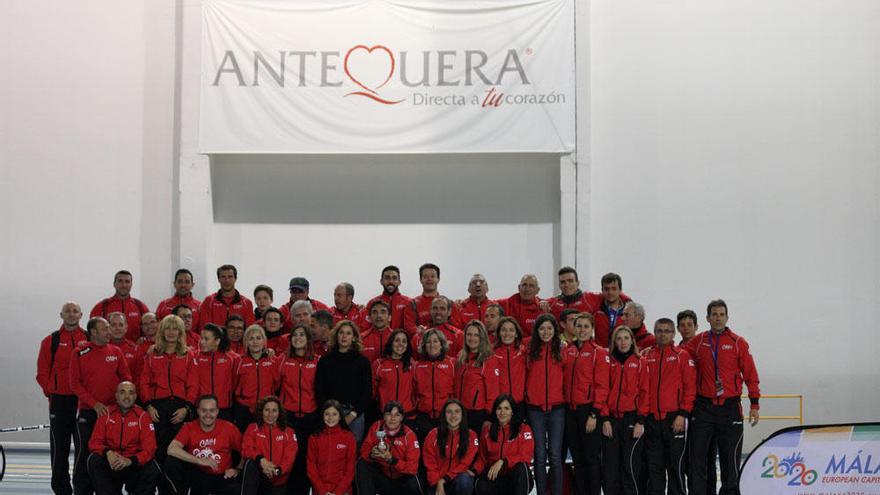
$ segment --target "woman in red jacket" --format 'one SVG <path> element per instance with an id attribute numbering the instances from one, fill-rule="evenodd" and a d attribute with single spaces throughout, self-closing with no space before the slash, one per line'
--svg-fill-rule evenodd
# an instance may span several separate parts
<path id="1" fill-rule="evenodd" d="M 430 431 L 437 426 L 442 413 L 442 405 L 454 395 L 455 360 L 448 356 L 448 342 L 442 332 L 436 329 L 427 329 L 424 334 L 419 347 L 419 355 L 423 357 L 414 366 L 414 390 L 416 414 L 416 432 L 420 440 L 424 440 Z"/>
<path id="2" fill-rule="evenodd" d="M 499 378 L 500 372 L 497 359 L 490 346 L 486 329 L 482 322 L 473 319 L 465 328 L 464 346 L 460 352 L 456 364 L 455 395 L 464 405 L 467 412 L 468 426 L 476 432 L 481 431 L 483 425 L 488 419 L 491 405 L 499 393 Z"/>
<path id="3" fill-rule="evenodd" d="M 296 431 L 298 440 L 300 446 L 289 481 L 289 489 L 293 495 L 307 495 L 311 487 L 306 476 L 306 459 L 308 440 L 319 424 L 315 391 L 315 380 L 318 358 L 313 352 L 312 335 L 307 326 L 299 324 L 290 331 L 290 347 L 276 361 L 276 384 L 273 388 L 280 389 L 280 398 L 287 415 L 287 423 Z"/>
<path id="4" fill-rule="evenodd" d="M 478 495 L 497 495 L 501 494 L 526 495 L 531 492 L 534 485 L 529 466 L 533 455 L 535 442 L 531 429 L 513 414 L 513 399 L 510 395 L 504 394 L 497 397 L 493 405 L 491 423 L 483 428 L 480 436 L 478 454 L 474 464 L 474 472 L 479 474 L 474 488 Z"/>
<path id="5" fill-rule="evenodd" d="M 139 394 L 154 424 L 157 443 L 156 460 L 162 466 L 167 455 L 167 448 L 193 410 L 193 406 L 198 396 L 198 378 L 196 361 L 193 354 L 187 347 L 184 339 L 185 325 L 182 319 L 174 315 L 167 315 L 161 322 L 155 338 L 155 346 L 145 356 L 139 384 Z M 167 493 L 164 484 L 160 484 L 160 492 Z"/>
<path id="6" fill-rule="evenodd" d="M 443 407 L 443 416 L 438 427 L 431 430 L 423 444 L 423 462 L 425 466 L 430 495 L 469 495 L 473 492 L 474 480 L 470 467 L 473 463 L 479 447 L 477 434 L 467 427 L 466 413 L 461 403 L 455 399 L 448 399 Z"/>
<path id="7" fill-rule="evenodd" d="M 242 473 L 242 494 L 255 495 L 260 494 L 283 495 L 287 493 L 286 486 L 298 449 L 297 438 L 293 429 L 287 426 L 280 400 L 274 396 L 267 396 L 258 401 L 256 407 L 256 422 L 250 425 L 243 436 L 241 456 L 246 459 Z"/>
<path id="8" fill-rule="evenodd" d="M 420 482 L 417 475 L 420 457 L 420 445 L 415 433 L 402 422 L 406 413 L 399 401 L 388 401 L 383 410 L 383 418 L 373 424 L 366 435 L 360 450 L 360 457 L 356 466 L 356 482 L 359 494 L 406 495 L 421 495 L 422 491 Z"/>
<path id="9" fill-rule="evenodd" d="M 511 317 L 502 317 L 498 323 L 497 338 L 495 344 L 494 353 L 497 358 L 500 372 L 499 381 L 500 393 L 511 395 L 515 400 L 514 412 L 521 420 L 525 421 L 525 408 L 524 403 L 527 353 L 524 347 L 523 332 L 517 320 Z"/>
<path id="10" fill-rule="evenodd" d="M 313 495 L 346 495 L 352 493 L 352 483 L 354 479 L 357 450 L 355 438 L 342 419 L 342 406 L 336 400 L 328 400 L 322 406 L 319 413 L 323 423 L 322 429 L 310 437 L 308 442 L 307 465 L 307 473 L 313 487 Z"/>
<path id="11" fill-rule="evenodd" d="M 258 400 L 263 397 L 273 394 L 273 390 L 275 383 L 275 363 L 267 351 L 265 332 L 263 328 L 258 325 L 251 325 L 245 332 L 244 338 L 247 348 L 247 353 L 241 357 L 235 375 L 236 384 L 234 398 L 234 422 L 242 433 L 254 419 L 254 409 Z"/>
<path id="12" fill-rule="evenodd" d="M 267 342 L 266 347 L 274 351 L 274 355 L 280 355 L 284 353 L 289 346 L 289 337 L 283 328 L 284 316 L 281 311 L 274 307 L 270 307 L 263 313 L 262 320 L 262 325 L 265 331 Z"/>
<path id="13" fill-rule="evenodd" d="M 387 341 L 382 353 L 383 357 L 373 362 L 373 392 L 380 410 L 384 410 L 385 406 L 391 401 L 399 402 L 407 413 L 405 420 L 409 428 L 415 428 L 415 409 L 413 401 L 413 382 L 412 349 L 406 332 L 402 329 L 397 329 L 392 332 Z"/>
<path id="14" fill-rule="evenodd" d="M 564 395 L 568 406 L 565 429 L 567 442 L 572 454 L 572 461 L 577 494 L 599 495 L 601 488 L 601 437 L 598 426 L 598 416 L 605 406 L 608 390 L 609 359 L 606 349 L 597 345 L 594 339 L 594 318 L 589 312 L 568 316 L 574 329 L 573 341 L 565 349 Z"/>
<path id="15" fill-rule="evenodd" d="M 239 356 L 228 351 L 229 341 L 223 329 L 213 323 L 209 323 L 202 329 L 199 344 L 199 352 L 196 356 L 199 388 L 198 396 L 211 395 L 217 397 L 219 412 L 218 417 L 228 421 L 233 421 L 233 399 L 235 371 L 239 360 Z"/>
<path id="16" fill-rule="evenodd" d="M 547 465 L 549 460 L 551 489 L 553 494 L 561 494 L 563 485 L 562 460 L 562 449 L 564 437 L 565 413 L 565 403 L 562 390 L 564 373 L 563 346 L 561 340 L 559 327 L 553 315 L 545 313 L 538 316 L 535 322 L 529 347 L 526 380 L 526 416 L 535 436 L 535 483 L 539 494 L 547 493 L 548 484 Z"/>
<path id="17" fill-rule="evenodd" d="M 640 356 L 633 332 L 627 327 L 621 326 L 613 331 L 611 338 L 612 348 L 609 375 L 609 394 L 607 403 L 602 412 L 603 456 L 603 464 L 604 492 L 609 495 L 628 494 L 638 494 L 640 485 L 642 448 L 640 440 L 644 432 L 645 419 L 648 411 L 648 379 L 647 368 Z"/>

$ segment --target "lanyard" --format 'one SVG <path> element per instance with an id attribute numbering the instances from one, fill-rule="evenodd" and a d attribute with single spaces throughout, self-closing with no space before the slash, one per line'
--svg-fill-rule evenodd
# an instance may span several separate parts
<path id="1" fill-rule="evenodd" d="M 712 355 L 715 366 L 715 377 L 717 382 L 719 377 L 718 360 L 718 346 L 720 342 L 720 335 L 716 336 L 714 332 L 710 328 L 710 336 L 709 334 L 710 342 L 710 346 L 712 349 Z"/>

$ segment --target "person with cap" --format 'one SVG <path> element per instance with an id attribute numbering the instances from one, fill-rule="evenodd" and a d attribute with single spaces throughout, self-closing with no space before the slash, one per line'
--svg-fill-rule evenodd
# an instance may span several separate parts
<path id="1" fill-rule="evenodd" d="M 220 326 L 224 325 L 230 314 L 237 314 L 244 319 L 246 326 L 253 324 L 255 320 L 252 301 L 237 290 L 235 286 L 237 279 L 237 268 L 229 263 L 218 267 L 216 272 L 220 288 L 217 292 L 209 295 L 204 299 L 198 310 L 199 316 L 199 327 L 195 329 L 200 331 L 208 322 Z"/>
<path id="2" fill-rule="evenodd" d="M 201 302 L 192 295 L 192 290 L 194 286 L 194 277 L 191 271 L 185 268 L 180 268 L 175 273 L 173 282 L 174 294 L 170 297 L 161 301 L 156 308 L 156 318 L 159 320 L 172 313 L 172 310 L 179 305 L 185 305 L 191 308 L 193 312 L 193 327 L 197 329 L 201 328 L 198 316 L 198 312 Z"/>
<path id="3" fill-rule="evenodd" d="M 89 337 L 80 326 L 82 311 L 77 302 L 69 301 L 62 306 L 60 314 L 62 322 L 61 327 L 42 340 L 38 355 L 36 380 L 49 404 L 50 431 L 51 487 L 55 494 L 70 495 L 72 491 L 69 472 L 69 463 L 70 443 L 76 429 L 77 397 L 70 388 L 69 371 L 70 358 L 81 344 L 87 343 Z"/>
<path id="4" fill-rule="evenodd" d="M 289 286 L 290 297 L 288 302 L 284 304 L 279 308 L 285 316 L 285 330 L 290 329 L 294 325 L 291 319 L 293 306 L 296 302 L 301 300 L 309 302 L 311 306 L 311 312 L 322 310 L 329 310 L 329 306 L 318 300 L 310 298 L 310 283 L 305 277 L 297 276 L 290 279 Z"/>
<path id="5" fill-rule="evenodd" d="M 133 277 L 130 271 L 120 270 L 114 276 L 113 284 L 115 291 L 114 295 L 101 300 L 95 304 L 90 313 L 90 318 L 101 317 L 105 319 L 113 312 L 119 312 L 125 315 L 128 324 L 126 338 L 132 341 L 137 341 L 140 336 L 141 316 L 149 311 L 148 307 L 141 301 L 130 294 L 133 283 Z"/>
<path id="6" fill-rule="evenodd" d="M 134 495 L 144 495 L 153 494 L 161 471 L 153 458 L 157 447 L 154 432 L 154 426 L 148 413 L 135 404 L 137 396 L 135 385 L 131 382 L 123 381 L 116 388 L 115 397 L 116 403 L 108 408 L 109 412 L 98 419 L 88 445 L 91 453 L 87 461 L 89 475 L 97 495 L 112 495 L 120 494 L 124 484 L 128 493 Z"/>

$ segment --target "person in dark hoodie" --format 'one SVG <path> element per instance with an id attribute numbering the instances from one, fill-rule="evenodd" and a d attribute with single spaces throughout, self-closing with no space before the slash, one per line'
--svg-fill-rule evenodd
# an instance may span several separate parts
<path id="1" fill-rule="evenodd" d="M 349 320 L 342 320 L 335 325 L 331 332 L 328 340 L 329 352 L 322 357 L 318 363 L 315 383 L 318 402 L 322 403 L 332 399 L 341 403 L 343 420 L 355 436 L 358 446 L 363 441 L 365 425 L 364 412 L 370 404 L 372 387 L 370 363 L 361 353 L 362 345 L 357 325 Z"/>

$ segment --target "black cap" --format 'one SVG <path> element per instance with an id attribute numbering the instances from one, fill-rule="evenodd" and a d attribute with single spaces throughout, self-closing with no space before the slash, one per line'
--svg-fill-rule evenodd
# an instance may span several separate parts
<path id="1" fill-rule="evenodd" d="M 309 282 L 306 278 L 302 277 L 295 277 L 290 280 L 289 285 L 289 289 L 293 289 L 295 288 L 303 290 L 309 290 Z"/>

